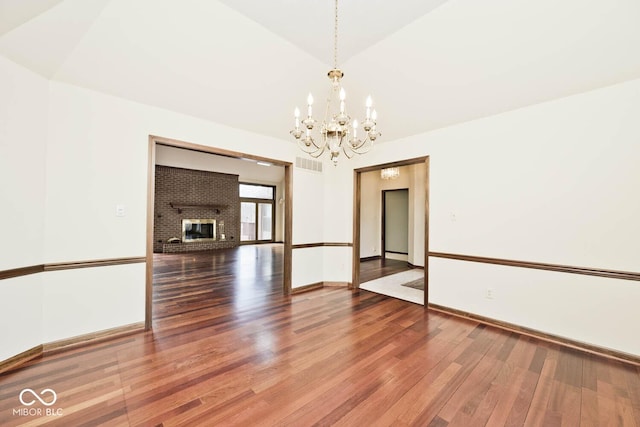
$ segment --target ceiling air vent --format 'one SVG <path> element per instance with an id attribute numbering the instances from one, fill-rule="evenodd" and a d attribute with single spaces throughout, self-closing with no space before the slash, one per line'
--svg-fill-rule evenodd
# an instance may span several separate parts
<path id="1" fill-rule="evenodd" d="M 300 168 L 318 172 L 322 172 L 322 163 L 323 162 L 307 158 L 300 157 L 296 157 L 295 167 Z"/>

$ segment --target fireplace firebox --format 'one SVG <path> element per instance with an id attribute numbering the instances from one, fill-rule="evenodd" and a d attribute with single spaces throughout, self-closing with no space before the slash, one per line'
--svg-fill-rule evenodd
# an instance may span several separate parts
<path id="1" fill-rule="evenodd" d="M 216 241 L 216 219 L 182 219 L 182 242 L 211 241 Z"/>

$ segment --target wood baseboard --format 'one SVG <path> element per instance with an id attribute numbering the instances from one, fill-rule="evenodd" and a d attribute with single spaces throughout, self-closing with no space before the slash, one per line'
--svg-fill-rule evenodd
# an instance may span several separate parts
<path id="1" fill-rule="evenodd" d="M 314 290 L 326 287 L 338 287 L 347 289 L 351 288 L 352 283 L 348 282 L 318 282 L 298 287 L 292 289 L 292 294 L 297 294 Z"/>
<path id="2" fill-rule="evenodd" d="M 88 345 L 94 344 L 130 335 L 136 333 L 145 331 L 145 322 L 139 322 L 131 324 L 91 333 L 43 344 L 43 354 L 51 354 Z"/>
<path id="3" fill-rule="evenodd" d="M 315 283 L 314 283 L 298 287 L 292 288 L 291 294 L 297 294 L 307 292 L 313 290 L 319 289 L 324 287 L 324 282 L 317 282 Z"/>
<path id="4" fill-rule="evenodd" d="M 371 256 L 362 258 L 360 258 L 360 262 L 364 262 L 376 260 L 380 260 L 381 258 L 380 254 L 375 256 Z"/>
<path id="5" fill-rule="evenodd" d="M 0 361 L 0 374 L 14 369 L 24 364 L 29 361 L 42 356 L 43 352 L 43 345 L 39 345 L 23 352 L 3 361 Z"/>
<path id="6" fill-rule="evenodd" d="M 348 288 L 351 286 L 351 282 L 323 282 L 325 288 L 326 287 L 335 287 Z"/>
<path id="7" fill-rule="evenodd" d="M 407 263 L 407 264 L 410 268 L 415 269 L 420 269 L 424 270 L 424 266 L 419 266 L 412 264 L 408 262 Z"/>
<path id="8" fill-rule="evenodd" d="M 631 364 L 636 366 L 640 366 L 640 357 L 635 355 L 590 344 L 547 333 L 494 319 L 437 304 L 429 303 L 429 309 L 473 321 L 530 337 L 599 356 Z"/>

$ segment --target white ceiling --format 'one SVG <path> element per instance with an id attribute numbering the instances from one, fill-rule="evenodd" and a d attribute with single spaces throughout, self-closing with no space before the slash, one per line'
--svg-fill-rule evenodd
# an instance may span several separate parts
<path id="1" fill-rule="evenodd" d="M 309 90 L 322 96 L 327 88 L 326 72 L 332 65 L 333 0 L 0 0 L 0 54 L 46 77 L 273 137 L 288 139 L 294 106 L 302 106 Z M 341 0 L 340 11 L 339 64 L 345 73 L 348 107 L 355 115 L 369 92 L 376 102 L 383 142 L 640 77 L 640 0 L 482 0 L 401 0 Z"/>

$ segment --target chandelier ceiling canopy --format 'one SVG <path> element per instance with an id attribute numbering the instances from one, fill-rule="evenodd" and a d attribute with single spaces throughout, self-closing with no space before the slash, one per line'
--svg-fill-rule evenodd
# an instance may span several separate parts
<path id="1" fill-rule="evenodd" d="M 323 153 L 328 152 L 332 161 L 337 164 L 338 157 L 342 151 L 347 158 L 351 158 L 356 154 L 364 154 L 370 150 L 375 140 L 381 135 L 377 128 L 377 113 L 373 106 L 371 96 L 367 97 L 365 104 L 365 119 L 361 122 L 362 130 L 359 137 L 358 130 L 360 123 L 348 114 L 346 108 L 346 93 L 340 81 L 345 74 L 337 67 L 338 33 L 338 0 L 335 1 L 334 50 L 334 68 L 328 71 L 330 83 L 326 104 L 324 117 L 320 123 L 312 116 L 314 99 L 310 92 L 307 98 L 307 115 L 304 119 L 300 117 L 300 110 L 296 107 L 294 112 L 295 122 L 295 127 L 290 133 L 294 136 L 302 150 L 315 158 L 320 157 Z"/>

